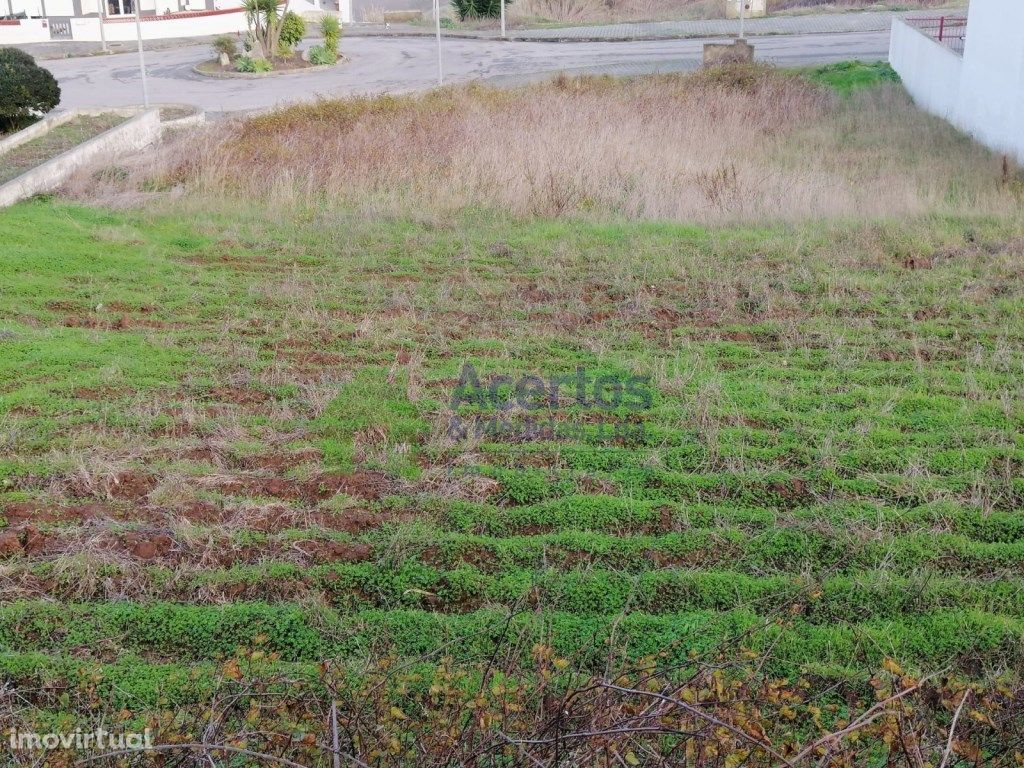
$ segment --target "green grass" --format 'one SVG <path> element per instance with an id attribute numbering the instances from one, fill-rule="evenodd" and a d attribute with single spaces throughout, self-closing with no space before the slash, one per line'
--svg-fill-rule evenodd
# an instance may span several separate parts
<path id="1" fill-rule="evenodd" d="M 817 84 L 827 86 L 844 95 L 848 95 L 854 90 L 876 86 L 888 82 L 898 83 L 900 78 L 887 62 L 873 62 L 847 61 L 808 69 L 803 73 L 808 79 Z"/>
<path id="2" fill-rule="evenodd" d="M 233 659 L 246 661 L 244 684 L 294 697 L 325 695 L 335 669 L 357 687 L 374 678 L 366 662 L 416 671 L 383 684 L 387 703 L 425 714 L 436 675 L 454 674 L 467 689 L 499 655 L 503 677 L 539 686 L 546 652 L 567 660 L 571 674 L 601 674 L 609 663 L 653 657 L 683 677 L 705 661 L 761 680 L 786 679 L 814 701 L 835 699 L 832 719 L 875 699 L 883 666 L 914 676 L 942 669 L 980 693 L 1019 685 L 1024 651 L 1024 416 L 1024 286 L 1019 269 L 1024 222 L 1011 216 L 703 227 L 682 224 L 523 220 L 478 210 L 453 219 L 379 219 L 327 207 L 290 214 L 203 204 L 112 212 L 38 199 L 0 212 L 0 285 L 0 678 L 38 711 L 37 723 L 125 710 L 125 721 L 142 722 L 176 706 L 178 730 L 236 675 Z M 593 376 L 650 377 L 650 407 L 601 410 L 572 400 L 538 413 L 581 428 L 569 438 L 452 437 L 449 418 L 493 414 L 485 402 L 451 404 L 465 363 L 481 375 L 569 380 L 581 367 Z M 842 91 L 886 73 L 858 64 L 815 75 Z M 629 438 L 603 439 L 597 423 L 610 418 L 644 426 Z M 789 732 L 779 716 L 779 743 L 818 732 L 808 708 Z M 950 706 L 933 722 L 945 745 Z"/>

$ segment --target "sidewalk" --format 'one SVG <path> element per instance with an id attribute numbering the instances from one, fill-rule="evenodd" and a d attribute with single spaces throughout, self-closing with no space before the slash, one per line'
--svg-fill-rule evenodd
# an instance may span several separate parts
<path id="1" fill-rule="evenodd" d="M 597 42 L 722 37 L 739 36 L 739 20 L 707 20 L 653 22 L 537 29 L 509 29 L 507 37 L 513 41 L 550 42 Z M 941 11 L 914 11 L 910 12 L 876 11 L 769 17 L 745 20 L 745 35 L 750 36 L 873 32 L 889 30 L 893 19 L 918 16 L 963 15 L 965 8 Z M 354 24 L 346 27 L 345 34 L 349 36 L 405 36 L 434 35 L 433 30 L 424 26 L 396 25 L 387 30 L 382 25 Z M 443 36 L 482 39 L 499 39 L 499 32 L 492 30 L 476 31 L 442 30 Z"/>

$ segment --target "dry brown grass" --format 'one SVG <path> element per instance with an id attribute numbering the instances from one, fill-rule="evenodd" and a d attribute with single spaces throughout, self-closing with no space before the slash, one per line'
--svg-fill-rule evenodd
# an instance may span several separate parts
<path id="1" fill-rule="evenodd" d="M 174 139 L 161 151 L 137 158 L 121 173 L 80 173 L 69 192 L 90 201 L 134 205 L 158 194 L 261 201 L 279 206 L 345 205 L 372 215 L 443 215 L 473 207 L 529 216 L 583 215 L 710 222 L 916 215 L 933 212 L 1002 212 L 1018 204 L 1011 190 L 999 186 L 1000 160 L 941 121 L 916 109 L 898 86 L 872 88 L 843 99 L 791 75 L 757 67 L 620 81 L 608 78 L 558 79 L 543 85 L 507 91 L 470 85 L 416 96 L 323 101 L 241 121 L 226 122 Z"/>

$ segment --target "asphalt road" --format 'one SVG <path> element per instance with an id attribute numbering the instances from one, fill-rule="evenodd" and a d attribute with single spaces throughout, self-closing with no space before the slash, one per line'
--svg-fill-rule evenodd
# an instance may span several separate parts
<path id="1" fill-rule="evenodd" d="M 343 51 L 351 60 L 330 70 L 249 80 L 208 78 L 192 71 L 195 64 L 213 57 L 208 44 L 150 52 L 146 60 L 151 103 L 193 104 L 213 113 L 252 110 L 321 97 L 421 90 L 437 85 L 435 41 L 426 37 L 384 38 L 365 37 L 343 39 Z M 559 71 L 624 75 L 692 69 L 698 66 L 704 40 L 555 43 L 446 39 L 442 45 L 446 83 L 487 80 L 504 85 L 544 77 Z M 135 105 L 143 101 L 136 53 L 47 61 L 46 65 L 60 81 L 63 97 L 61 105 L 67 108 Z M 851 59 L 875 60 L 887 58 L 889 32 L 853 33 L 763 37 L 755 40 L 757 58 L 785 66 L 797 66 Z"/>

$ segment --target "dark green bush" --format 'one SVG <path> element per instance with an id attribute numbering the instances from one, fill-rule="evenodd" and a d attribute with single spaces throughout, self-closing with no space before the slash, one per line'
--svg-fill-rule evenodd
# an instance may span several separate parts
<path id="1" fill-rule="evenodd" d="M 292 48 L 302 40 L 304 36 L 306 28 L 304 20 L 296 13 L 292 11 L 288 11 L 283 18 L 280 36 L 280 43 L 288 48 Z"/>
<path id="2" fill-rule="evenodd" d="M 501 11 L 500 0 L 452 0 L 453 7 L 461 20 L 464 21 L 468 19 L 481 18 L 495 18 L 499 16 Z M 505 0 L 507 6 L 510 0 Z"/>
<path id="3" fill-rule="evenodd" d="M 30 55 L 18 49 L 10 48 L 0 48 L 0 131 L 4 132 L 21 128 L 35 118 L 52 110 L 60 101 L 61 92 L 56 80 L 49 71 L 38 66 Z"/>

